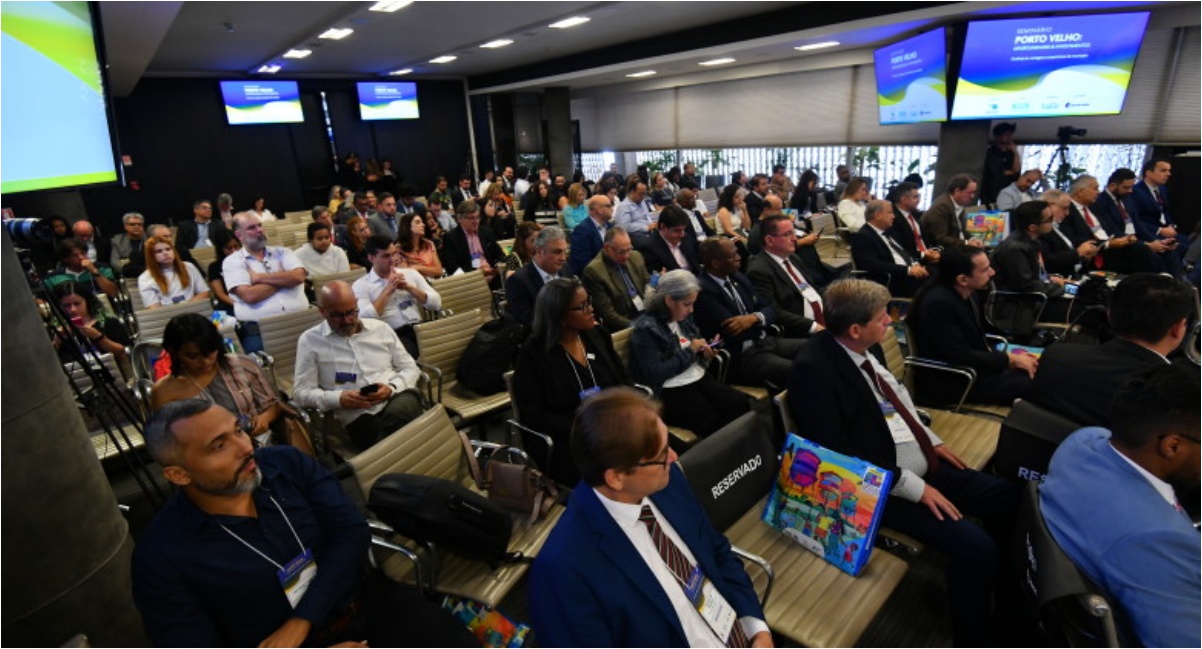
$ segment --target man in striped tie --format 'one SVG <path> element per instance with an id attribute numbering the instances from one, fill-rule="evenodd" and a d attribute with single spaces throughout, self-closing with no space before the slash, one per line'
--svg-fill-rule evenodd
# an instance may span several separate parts
<path id="1" fill-rule="evenodd" d="M 669 446 L 667 429 L 652 403 L 634 390 L 616 387 L 593 396 L 580 406 L 573 426 L 570 451 L 583 479 L 573 492 L 567 509 L 531 567 L 530 612 L 541 645 L 553 646 L 663 647 L 688 646 L 772 647 L 772 639 L 749 578 L 724 537 L 713 528 L 675 463 L 676 455 Z"/>

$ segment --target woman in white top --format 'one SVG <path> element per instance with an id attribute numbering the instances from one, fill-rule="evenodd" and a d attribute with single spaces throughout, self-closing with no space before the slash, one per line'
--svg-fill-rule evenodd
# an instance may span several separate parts
<path id="1" fill-rule="evenodd" d="M 252 202 L 252 207 L 247 211 L 259 217 L 260 222 L 265 222 L 277 220 L 277 217 L 269 210 L 265 206 L 265 199 L 261 194 L 256 194 Z"/>
<path id="2" fill-rule="evenodd" d="M 868 184 L 863 178 L 855 177 L 848 182 L 838 207 L 838 217 L 841 223 L 852 232 L 857 232 L 866 222 L 865 211 L 869 195 Z"/>
<path id="3" fill-rule="evenodd" d="M 745 198 L 747 190 L 735 184 L 731 184 L 726 187 L 719 198 L 716 219 L 723 235 L 746 244 L 749 223 L 745 223 Z"/>
<path id="4" fill-rule="evenodd" d="M 210 295 L 209 287 L 200 271 L 192 263 L 183 262 L 177 258 L 172 241 L 166 237 L 156 237 L 144 246 L 147 270 L 138 277 L 138 286 L 142 299 L 144 309 L 152 309 L 191 300 L 208 300 Z"/>

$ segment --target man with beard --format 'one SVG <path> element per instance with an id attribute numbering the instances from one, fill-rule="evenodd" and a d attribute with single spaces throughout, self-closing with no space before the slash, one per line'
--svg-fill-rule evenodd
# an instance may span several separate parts
<path id="1" fill-rule="evenodd" d="M 235 218 L 234 235 L 244 246 L 224 259 L 222 267 L 225 284 L 234 304 L 234 315 L 243 326 L 240 335 L 244 350 L 249 353 L 262 350 L 262 343 L 257 322 L 265 317 L 309 309 L 303 286 L 306 276 L 305 268 L 292 251 L 286 248 L 267 245 L 267 237 L 257 216 L 243 212 Z"/>
<path id="2" fill-rule="evenodd" d="M 1040 507 L 1052 536 L 1078 568 L 1105 591 L 1122 611 L 1120 631 L 1135 634 L 1125 640 L 1145 646 L 1198 646 L 1202 600 L 1199 595 L 1200 556 L 1202 552 L 1198 534 L 1178 500 L 1178 495 L 1196 494 L 1199 486 L 1199 373 L 1174 365 L 1166 365 L 1139 374 L 1115 394 L 1110 410 L 1111 430 L 1094 426 L 1077 431 L 1060 445 L 1051 461 L 1048 476 L 1040 488 Z"/>
<path id="3" fill-rule="evenodd" d="M 448 616 L 415 591 L 377 578 L 360 584 L 371 535 L 364 518 L 331 474 L 292 446 L 275 446 L 256 450 L 232 413 L 201 398 L 168 403 L 147 422 L 145 437 L 150 454 L 163 466 L 163 476 L 178 488 L 139 541 L 132 560 L 133 595 L 153 646 L 307 646 L 352 641 L 349 646 L 396 646 L 415 642 L 423 646 L 468 646 L 472 638 Z"/>

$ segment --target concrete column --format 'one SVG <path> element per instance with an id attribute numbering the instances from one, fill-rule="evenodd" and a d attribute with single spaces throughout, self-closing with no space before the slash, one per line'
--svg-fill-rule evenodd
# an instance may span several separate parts
<path id="1" fill-rule="evenodd" d="M 489 94 L 489 104 L 493 137 L 494 151 L 498 168 L 503 170 L 505 166 L 517 167 L 517 147 L 512 94 L 508 93 Z"/>
<path id="2" fill-rule="evenodd" d="M 938 156 L 936 162 L 936 171 L 932 196 L 936 197 L 946 192 L 947 185 L 951 177 L 959 173 L 971 173 L 979 180 L 984 167 L 985 152 L 990 142 L 992 123 L 986 119 L 979 121 L 946 122 L 941 125 L 938 143 Z"/>
<path id="3" fill-rule="evenodd" d="M 574 171 L 573 133 L 570 106 L 570 89 L 566 87 L 547 87 L 542 96 L 542 110 L 547 126 L 547 136 L 544 147 L 550 161 L 552 174 L 562 174 L 570 180 Z"/>

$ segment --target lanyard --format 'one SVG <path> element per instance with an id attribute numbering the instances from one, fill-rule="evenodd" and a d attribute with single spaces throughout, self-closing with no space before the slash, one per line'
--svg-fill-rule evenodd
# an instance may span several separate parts
<path id="1" fill-rule="evenodd" d="M 282 571 L 284 567 L 273 560 L 261 551 L 239 536 L 223 524 L 219 526 L 237 540 L 254 552 L 272 564 Z M 281 514 L 297 542 L 303 554 L 305 547 L 288 518 L 273 496 L 268 497 Z"/>
<path id="2" fill-rule="evenodd" d="M 565 349 L 565 356 L 577 380 L 581 392 L 586 391 L 576 367 L 576 364 Z M 580 345 L 585 351 L 585 365 L 588 370 L 594 387 L 599 387 L 594 374 L 589 363 L 587 350 L 581 340 Z"/>

